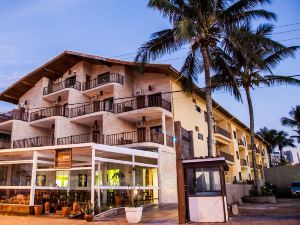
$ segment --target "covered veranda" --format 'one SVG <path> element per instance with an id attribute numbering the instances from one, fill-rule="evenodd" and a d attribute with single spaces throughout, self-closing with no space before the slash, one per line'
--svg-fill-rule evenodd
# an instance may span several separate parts
<path id="1" fill-rule="evenodd" d="M 90 200 L 92 204 L 99 207 L 100 211 L 113 207 L 119 207 L 126 203 L 128 189 L 138 189 L 141 193 L 141 202 L 148 203 L 157 201 L 159 196 L 158 173 L 158 153 L 156 152 L 105 145 L 92 144 L 81 144 L 41 147 L 3 150 L 0 153 L 0 204 L 26 205 L 31 206 L 38 205 L 42 205 L 46 202 L 50 202 L 52 211 L 58 210 L 67 206 L 71 207 L 75 201 L 82 205 L 86 204 Z"/>

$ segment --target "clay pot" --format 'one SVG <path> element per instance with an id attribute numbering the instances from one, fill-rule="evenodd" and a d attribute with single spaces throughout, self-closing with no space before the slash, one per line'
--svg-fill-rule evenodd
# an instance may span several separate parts
<path id="1" fill-rule="evenodd" d="M 81 209 L 80 205 L 76 202 L 74 202 L 73 205 L 73 212 L 75 212 L 75 213 L 80 211 Z"/>
<path id="2" fill-rule="evenodd" d="M 36 216 L 40 216 L 42 213 L 42 211 L 43 207 L 41 206 L 36 206 L 35 205 L 34 210 Z"/>
<path id="3" fill-rule="evenodd" d="M 45 206 L 44 204 L 45 209 L 45 213 L 48 213 L 46 214 L 50 213 L 50 203 L 49 202 L 45 202 Z"/>
<path id="4" fill-rule="evenodd" d="M 70 215 L 70 211 L 71 211 L 69 207 L 62 207 L 62 216 L 64 217 L 68 217 Z"/>
<path id="5" fill-rule="evenodd" d="M 84 219 L 88 222 L 92 222 L 94 217 L 94 215 L 90 214 L 86 214 L 84 217 Z"/>
<path id="6" fill-rule="evenodd" d="M 115 195 L 115 202 L 116 206 L 121 206 L 122 202 L 122 196 L 120 195 Z"/>

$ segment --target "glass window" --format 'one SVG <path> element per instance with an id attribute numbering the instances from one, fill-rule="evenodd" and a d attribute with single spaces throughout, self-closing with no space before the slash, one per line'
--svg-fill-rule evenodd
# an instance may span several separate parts
<path id="1" fill-rule="evenodd" d="M 68 187 L 69 176 L 69 172 L 67 171 L 56 171 L 56 185 L 59 187 Z"/>
<path id="2" fill-rule="evenodd" d="M 221 192 L 220 176 L 219 169 L 217 168 L 189 168 L 188 171 L 188 187 L 189 195 L 202 195 L 206 193 L 209 194 L 217 193 Z"/>

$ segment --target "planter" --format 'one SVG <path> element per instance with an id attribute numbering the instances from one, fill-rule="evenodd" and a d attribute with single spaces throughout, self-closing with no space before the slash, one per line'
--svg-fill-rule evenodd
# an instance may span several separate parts
<path id="1" fill-rule="evenodd" d="M 41 206 L 34 206 L 34 211 L 36 216 L 40 216 L 42 213 L 42 211 L 43 207 Z"/>
<path id="2" fill-rule="evenodd" d="M 86 214 L 84 217 L 84 219 L 88 222 L 92 222 L 94 217 L 94 215 L 90 214 Z"/>
<path id="3" fill-rule="evenodd" d="M 73 212 L 75 213 L 81 211 L 81 207 L 80 207 L 79 203 L 75 202 L 73 204 Z"/>
<path id="4" fill-rule="evenodd" d="M 68 217 L 70 214 L 70 208 L 68 207 L 62 207 L 62 216 L 64 217 Z"/>
<path id="5" fill-rule="evenodd" d="M 142 215 L 143 207 L 125 207 L 126 217 L 126 218 L 129 224 L 130 223 L 139 223 L 141 221 Z"/>
<path id="6" fill-rule="evenodd" d="M 256 197 L 243 197 L 243 201 L 245 202 L 254 203 L 265 203 L 276 204 L 277 202 L 275 196 L 258 196 Z"/>
<path id="7" fill-rule="evenodd" d="M 44 204 L 45 209 L 45 213 L 48 214 L 50 213 L 50 203 L 49 202 L 45 202 L 45 206 Z"/>

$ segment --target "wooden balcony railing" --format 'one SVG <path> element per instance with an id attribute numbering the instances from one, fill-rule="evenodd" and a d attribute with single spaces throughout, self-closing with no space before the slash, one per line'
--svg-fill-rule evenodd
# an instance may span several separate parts
<path id="1" fill-rule="evenodd" d="M 23 110 L 19 109 L 14 109 L 16 110 L 13 110 L 9 112 L 0 114 L 0 123 L 3 122 L 11 120 L 15 120 L 28 121 L 28 113 Z"/>
<path id="2" fill-rule="evenodd" d="M 110 83 L 115 83 L 124 84 L 124 78 L 122 75 L 113 73 L 109 73 L 101 75 L 94 79 L 90 81 L 83 83 L 82 87 L 82 91 L 88 90 L 100 86 Z"/>
<path id="3" fill-rule="evenodd" d="M 54 84 L 50 86 L 44 87 L 43 91 L 43 95 L 48 95 L 48 94 L 56 92 L 67 88 L 72 88 L 81 91 L 81 83 L 77 81 L 73 80 L 64 80 L 64 81 L 57 83 Z"/>
<path id="4" fill-rule="evenodd" d="M 61 106 L 55 106 L 51 107 L 39 110 L 39 111 L 32 112 L 30 115 L 30 121 L 34 121 L 54 116 L 61 116 L 68 117 L 68 111 L 67 107 Z"/>
<path id="5" fill-rule="evenodd" d="M 149 131 L 144 132 L 132 131 L 130 132 L 124 132 L 116 134 L 107 135 L 106 138 L 106 144 L 109 145 L 121 145 L 137 143 L 149 142 L 161 144 L 163 145 L 164 143 L 164 137 L 163 133 L 153 133 Z M 168 136 L 167 137 L 166 141 L 168 146 L 173 147 L 173 139 L 171 142 L 172 137 Z"/>
<path id="6" fill-rule="evenodd" d="M 74 144 L 87 143 L 93 143 L 104 144 L 104 136 L 97 133 L 86 133 L 88 134 L 72 135 L 67 137 L 59 138 L 57 140 L 57 144 L 60 145 Z"/>
<path id="7" fill-rule="evenodd" d="M 240 159 L 240 165 L 243 166 L 249 166 L 247 164 L 247 160 L 243 159 Z"/>
<path id="8" fill-rule="evenodd" d="M 242 139 L 238 139 L 238 145 L 241 146 L 247 147 L 247 146 L 246 142 Z"/>
<path id="9" fill-rule="evenodd" d="M 114 106 L 113 101 L 109 101 L 106 100 L 102 101 L 95 101 L 78 107 L 72 108 L 69 109 L 70 114 L 70 118 L 76 117 L 97 112 L 103 111 L 114 112 Z"/>
<path id="10" fill-rule="evenodd" d="M 11 140 L 9 139 L 0 139 L 0 149 L 10 149 L 11 147 Z"/>
<path id="11" fill-rule="evenodd" d="M 20 140 L 17 140 L 13 141 L 13 148 L 21 148 L 34 147 L 47 146 L 51 146 L 55 144 L 55 142 L 53 138 L 47 137 L 42 137 L 38 136 L 38 137 L 29 138 Z"/>
<path id="12" fill-rule="evenodd" d="M 171 112 L 171 103 L 168 101 L 164 99 L 162 99 L 162 97 L 158 95 L 156 96 L 157 95 L 150 96 L 152 95 L 148 96 L 140 96 L 136 97 L 133 99 L 128 101 L 117 103 L 115 105 L 116 113 L 121 113 L 131 111 L 138 109 L 146 108 L 151 107 L 160 107 L 165 109 Z"/>
<path id="13" fill-rule="evenodd" d="M 220 156 L 225 158 L 225 160 L 232 162 L 234 162 L 234 156 L 228 153 L 221 151 L 220 152 Z"/>
<path id="14" fill-rule="evenodd" d="M 218 126 L 214 126 L 214 132 L 218 134 L 220 134 L 230 139 L 232 139 L 231 133 L 230 133 L 224 129 Z"/>

